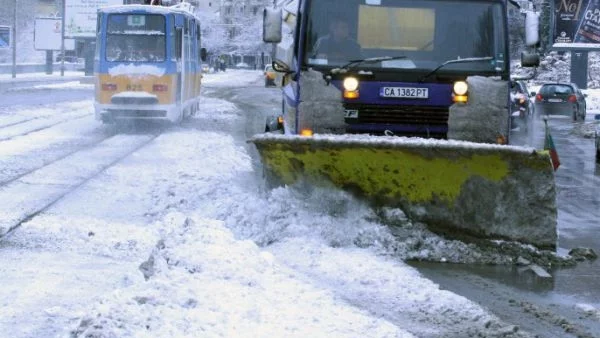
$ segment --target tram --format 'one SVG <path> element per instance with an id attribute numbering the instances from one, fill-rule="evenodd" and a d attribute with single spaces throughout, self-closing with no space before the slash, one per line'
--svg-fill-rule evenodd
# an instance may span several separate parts
<path id="1" fill-rule="evenodd" d="M 206 58 L 206 49 L 201 47 L 200 19 L 193 14 L 193 7 L 188 3 L 183 2 L 173 6 L 129 5 L 109 6 L 98 9 L 96 48 L 94 68 L 95 78 L 95 118 L 104 123 L 118 123 L 123 120 L 151 119 L 166 120 L 177 123 L 198 111 L 202 72 L 202 63 Z"/>

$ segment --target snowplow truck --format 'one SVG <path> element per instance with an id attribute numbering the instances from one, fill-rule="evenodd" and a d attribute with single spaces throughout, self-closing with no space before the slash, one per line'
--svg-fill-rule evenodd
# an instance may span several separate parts
<path id="1" fill-rule="evenodd" d="M 542 248 L 556 249 L 557 219 L 554 173 L 549 153 L 510 144 L 510 67 L 506 0 L 294 0 L 285 7 L 264 9 L 263 41 L 278 44 L 274 69 L 282 75 L 282 112 L 278 123 L 267 125 L 283 131 L 256 135 L 250 140 L 258 148 L 266 178 L 273 184 L 291 185 L 300 182 L 346 189 L 376 206 L 399 207 L 412 219 L 427 224 L 432 230 L 445 233 L 524 242 Z M 529 11 L 526 15 L 525 33 L 527 45 L 534 46 L 538 43 L 539 15 Z M 521 63 L 524 67 L 537 67 L 540 58 L 534 53 L 522 52 Z"/>

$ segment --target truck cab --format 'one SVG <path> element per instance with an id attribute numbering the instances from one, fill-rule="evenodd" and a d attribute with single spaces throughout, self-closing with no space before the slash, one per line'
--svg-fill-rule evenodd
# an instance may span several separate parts
<path id="1" fill-rule="evenodd" d="M 290 37 L 293 41 L 288 59 L 278 61 L 275 68 L 289 75 L 284 91 L 284 116 L 286 132 L 294 134 L 311 133 L 354 133 L 387 134 L 447 139 L 452 138 L 478 140 L 484 138 L 493 144 L 499 139 L 507 140 L 510 124 L 508 110 L 510 73 L 506 2 L 502 0 L 346 0 L 343 7 L 336 1 L 300 0 L 298 4 L 297 20 Z M 461 135 L 463 127 L 475 120 L 485 125 L 473 135 Z M 486 106 L 496 107 L 488 110 L 488 116 L 471 112 Z M 456 124 L 452 116 L 460 117 Z"/>

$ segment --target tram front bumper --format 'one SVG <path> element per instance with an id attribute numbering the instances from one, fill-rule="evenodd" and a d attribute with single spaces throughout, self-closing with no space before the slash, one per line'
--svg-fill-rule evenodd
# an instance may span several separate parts
<path id="1" fill-rule="evenodd" d="M 172 122 L 178 121 L 180 117 L 179 107 L 174 104 L 160 105 L 156 104 L 152 105 L 142 104 L 103 104 L 95 103 L 95 119 L 107 123 L 119 120 L 138 120 L 142 119 L 147 120 L 168 120 Z"/>

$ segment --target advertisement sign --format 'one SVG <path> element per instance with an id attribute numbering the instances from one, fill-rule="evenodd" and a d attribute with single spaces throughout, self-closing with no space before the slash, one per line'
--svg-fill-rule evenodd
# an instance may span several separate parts
<path id="1" fill-rule="evenodd" d="M 61 50 L 61 28 L 62 22 L 61 18 L 56 18 L 36 18 L 34 25 L 34 48 L 37 50 Z M 72 39 L 65 39 L 65 50 L 75 50 L 75 41 Z"/>
<path id="2" fill-rule="evenodd" d="M 114 5 L 123 5 L 123 0 L 65 0 L 65 23 L 66 27 L 65 34 L 66 37 L 74 38 L 78 37 L 85 38 L 93 38 L 96 34 L 96 26 L 97 10 L 102 7 Z"/>
<path id="3" fill-rule="evenodd" d="M 61 50 L 62 30 L 62 18 L 36 18 L 34 24 L 34 48 L 37 50 Z"/>
<path id="4" fill-rule="evenodd" d="M 9 48 L 11 47 L 11 30 L 10 26 L 0 26 L 0 49 Z"/>
<path id="5" fill-rule="evenodd" d="M 554 20 L 553 43 L 553 48 L 572 48 L 577 47 L 579 48 L 600 49 L 600 0 L 554 0 Z"/>

